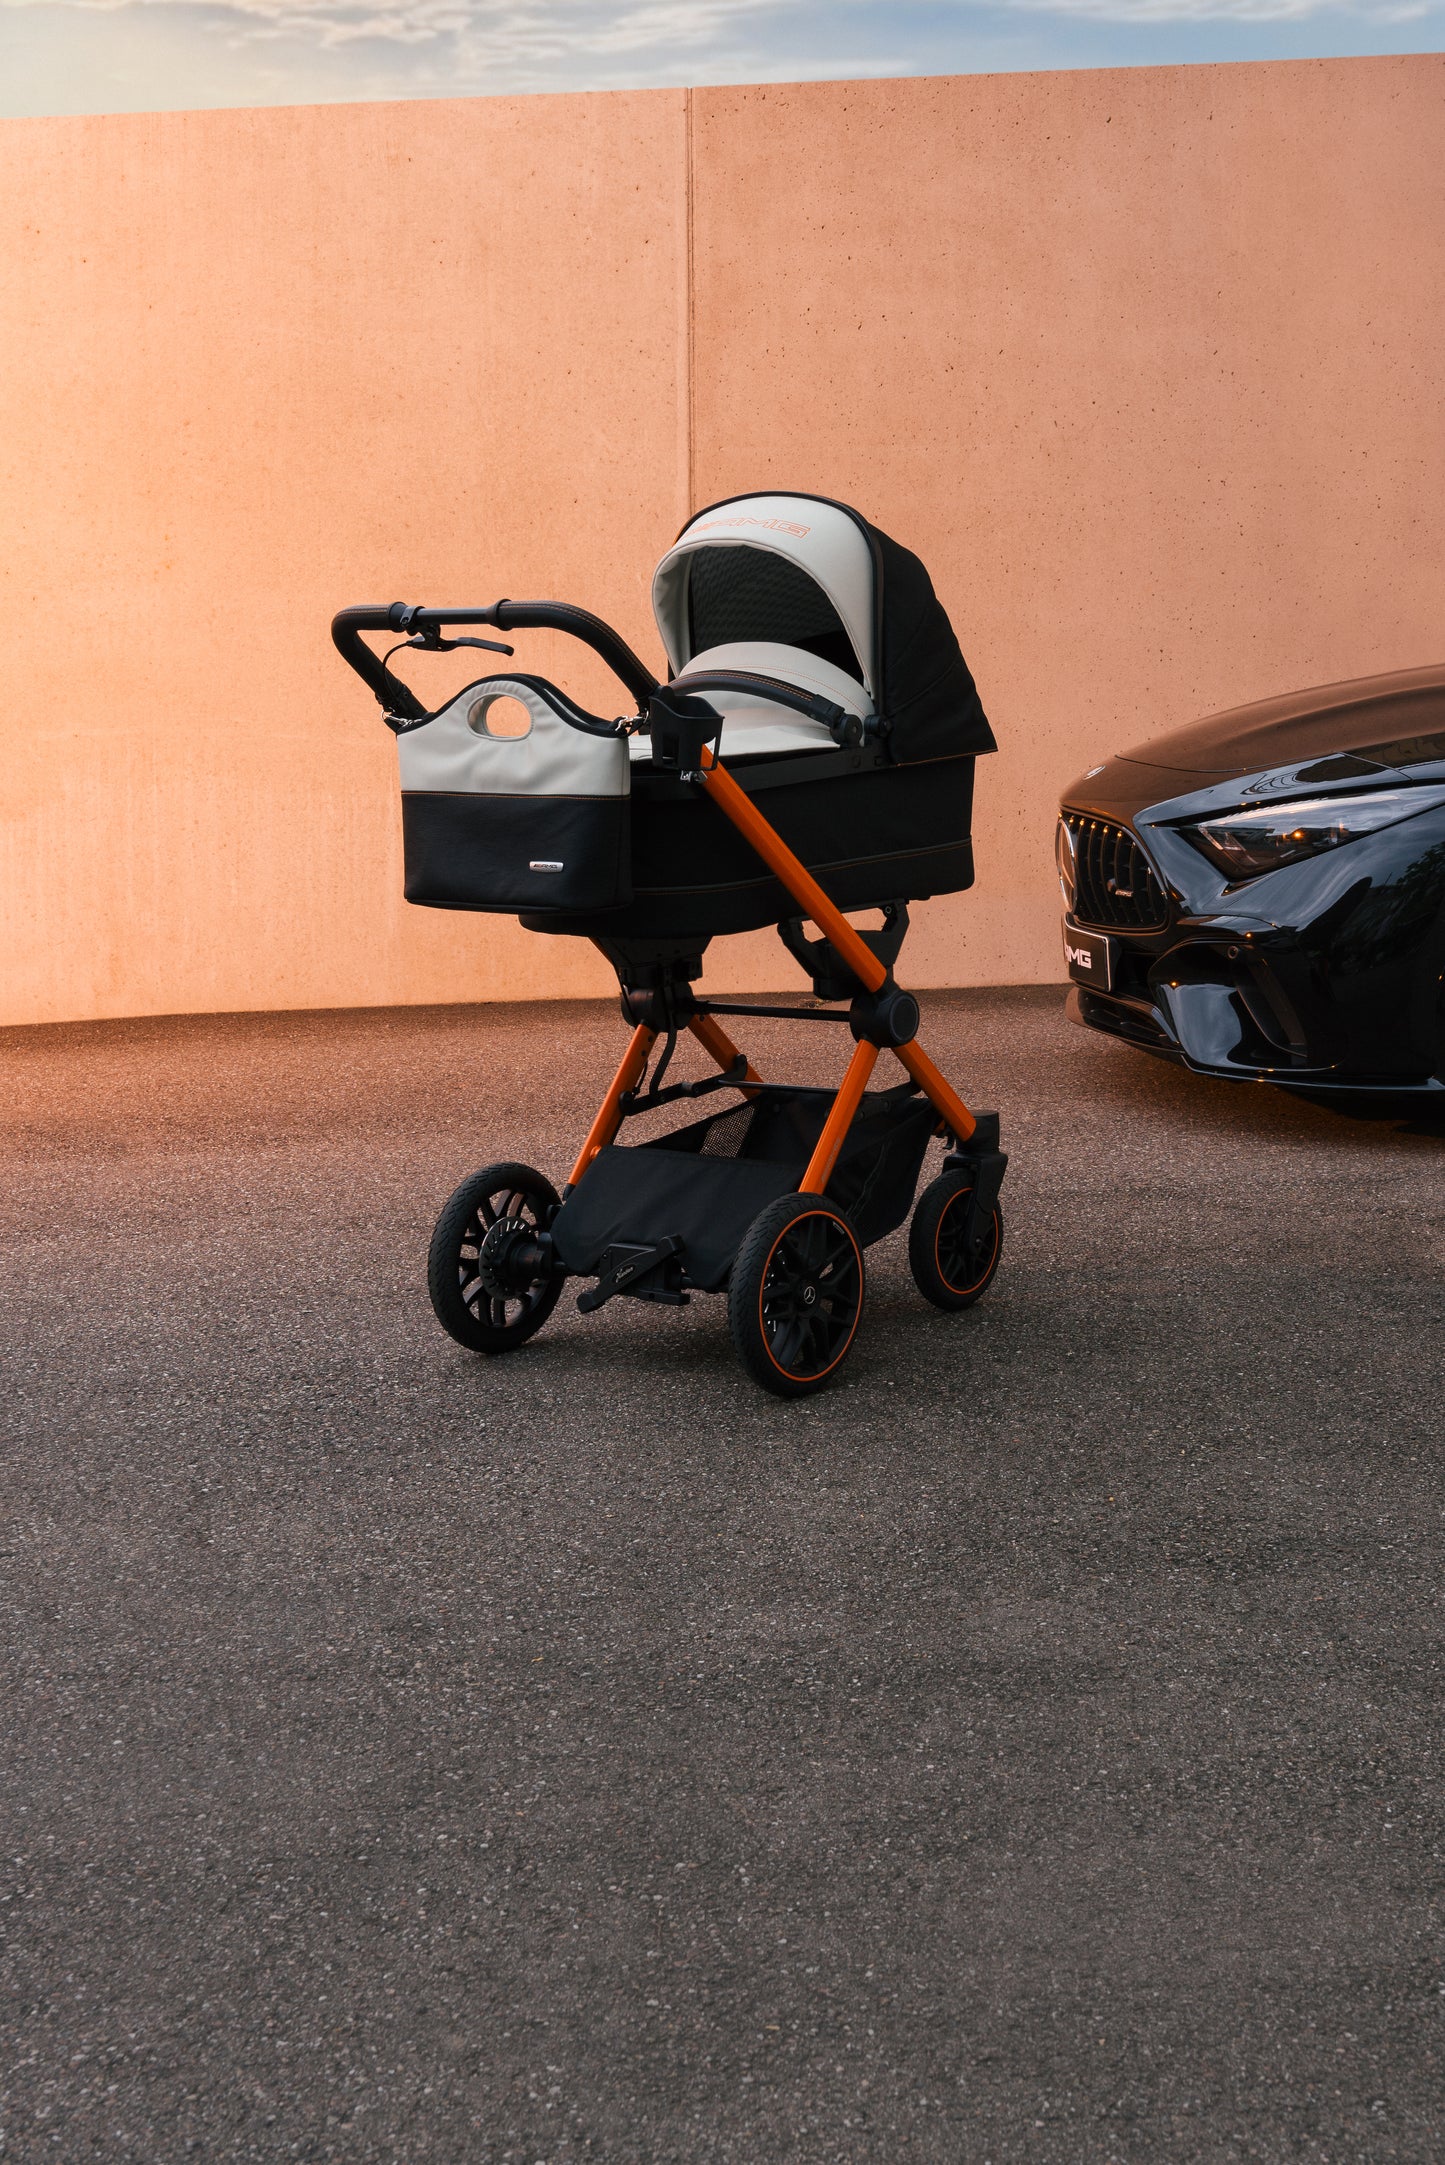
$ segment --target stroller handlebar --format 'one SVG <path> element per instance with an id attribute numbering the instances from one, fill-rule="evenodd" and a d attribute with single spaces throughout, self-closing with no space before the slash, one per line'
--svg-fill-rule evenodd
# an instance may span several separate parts
<path id="1" fill-rule="evenodd" d="M 483 607 L 434 608 L 398 603 L 387 606 L 358 606 L 341 610 L 332 621 L 332 640 L 345 661 L 362 677 L 386 710 L 408 720 L 422 720 L 428 710 L 360 636 L 365 631 L 390 632 L 415 638 L 419 644 L 440 643 L 441 629 L 448 625 L 485 624 L 502 630 L 543 628 L 559 630 L 591 646 L 643 707 L 659 682 L 613 628 L 589 612 L 565 603 L 502 600 Z"/>

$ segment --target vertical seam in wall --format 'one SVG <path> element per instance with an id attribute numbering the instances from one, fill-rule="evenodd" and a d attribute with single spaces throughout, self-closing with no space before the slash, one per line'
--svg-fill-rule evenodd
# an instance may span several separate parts
<path id="1" fill-rule="evenodd" d="M 681 397 L 683 402 L 683 521 L 690 517 L 696 506 L 694 433 L 695 403 L 694 158 L 694 93 L 690 87 L 684 91 L 684 178 L 683 344 Z"/>

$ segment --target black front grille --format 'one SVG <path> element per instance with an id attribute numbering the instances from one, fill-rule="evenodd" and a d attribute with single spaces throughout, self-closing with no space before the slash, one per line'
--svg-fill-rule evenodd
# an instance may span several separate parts
<path id="1" fill-rule="evenodd" d="M 1062 819 L 1073 838 L 1075 850 L 1075 890 L 1072 915 L 1081 925 L 1140 930 L 1161 930 L 1168 924 L 1168 910 L 1163 890 L 1137 839 L 1126 826 L 1073 811 L 1064 811 Z"/>

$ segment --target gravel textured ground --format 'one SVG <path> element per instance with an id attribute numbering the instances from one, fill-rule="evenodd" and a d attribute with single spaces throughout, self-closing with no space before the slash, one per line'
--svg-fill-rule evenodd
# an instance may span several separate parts
<path id="1" fill-rule="evenodd" d="M 932 997 L 925 1038 L 967 1097 L 1001 1108 L 1011 1163 L 1005 1264 L 985 1304 L 947 1319 L 913 1294 L 900 1237 L 875 1250 L 863 1339 L 839 1386 L 793 1408 L 757 1395 L 732 1362 L 721 1304 L 559 1313 L 530 1349 L 487 1365 L 437 1332 L 422 1285 L 429 1225 L 454 1181 L 496 1155 L 564 1174 L 623 1036 L 610 1007 L 464 1009 L 127 1023 L 0 1033 L 4 1340 L 4 2156 L 13 2160 L 698 2161 L 1434 2161 L 1445 2155 L 1440 1874 L 1443 1136 L 1192 1079 L 1069 1028 L 1053 991 Z M 825 1081 L 841 1061 L 837 1037 L 757 1024 L 748 1049 Z"/>

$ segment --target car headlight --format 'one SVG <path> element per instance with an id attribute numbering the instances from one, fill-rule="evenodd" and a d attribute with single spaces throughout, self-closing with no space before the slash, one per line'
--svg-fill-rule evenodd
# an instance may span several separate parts
<path id="1" fill-rule="evenodd" d="M 1437 786 L 1378 790 L 1347 797 L 1309 798 L 1247 808 L 1181 826 L 1179 831 L 1232 880 L 1246 879 L 1348 843 L 1445 802 L 1445 789 Z"/>
<path id="2" fill-rule="evenodd" d="M 1056 861 L 1059 880 L 1066 908 L 1071 912 L 1074 906 L 1077 882 L 1077 841 L 1066 820 L 1060 818 L 1056 831 Z"/>

